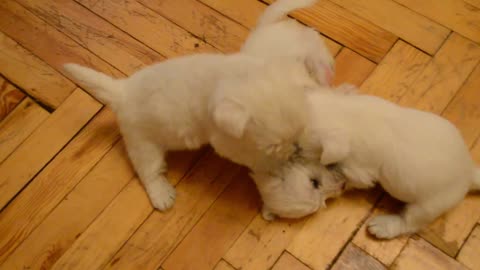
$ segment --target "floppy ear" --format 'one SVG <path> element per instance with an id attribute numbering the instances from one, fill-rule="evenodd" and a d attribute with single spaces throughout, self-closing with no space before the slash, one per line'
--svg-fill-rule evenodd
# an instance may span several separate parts
<path id="1" fill-rule="evenodd" d="M 217 127 L 229 135 L 240 139 L 243 135 L 250 116 L 245 107 L 237 103 L 227 99 L 223 99 L 215 105 L 213 113 L 213 119 Z"/>

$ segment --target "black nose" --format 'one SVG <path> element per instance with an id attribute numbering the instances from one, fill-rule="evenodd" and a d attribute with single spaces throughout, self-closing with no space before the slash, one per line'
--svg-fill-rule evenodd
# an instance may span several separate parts
<path id="1" fill-rule="evenodd" d="M 310 179 L 310 180 L 314 188 L 317 189 L 319 188 L 320 184 L 318 180 L 314 178 Z"/>

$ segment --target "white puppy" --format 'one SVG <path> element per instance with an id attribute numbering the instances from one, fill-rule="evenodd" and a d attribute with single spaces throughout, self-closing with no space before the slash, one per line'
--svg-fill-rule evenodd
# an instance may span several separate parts
<path id="1" fill-rule="evenodd" d="M 254 170 L 266 170 L 286 159 L 295 152 L 294 142 L 303 130 L 306 119 L 306 104 L 304 92 L 298 90 L 316 84 L 305 69 L 304 63 L 294 60 L 282 59 L 266 62 L 260 59 L 242 54 L 227 55 L 213 54 L 204 54 L 171 59 L 145 68 L 125 79 L 115 79 L 91 69 L 74 64 L 65 65 L 66 71 L 103 103 L 108 104 L 116 114 L 121 131 L 125 140 L 129 156 L 155 208 L 164 210 L 172 206 L 175 196 L 175 190 L 168 182 L 165 176 L 166 169 L 165 154 L 169 150 L 195 149 L 210 142 L 220 154 Z M 254 78 L 255 86 L 240 83 L 248 78 Z"/>
<path id="2" fill-rule="evenodd" d="M 391 238 L 401 235 L 415 232 L 460 202 L 469 190 L 480 190 L 480 169 L 476 167 L 458 130 L 448 121 L 434 114 L 402 107 L 377 97 L 364 95 L 341 95 L 326 91 L 308 92 L 310 119 L 305 132 L 300 141 L 304 156 L 311 162 L 300 162 L 290 168 L 284 168 L 290 172 L 277 171 L 277 173 L 263 178 L 257 175 L 256 183 L 272 182 L 275 177 L 277 183 L 291 183 L 294 179 L 280 180 L 278 176 L 295 178 L 300 189 L 283 189 L 277 193 L 263 191 L 267 217 L 278 213 L 282 215 L 282 209 L 292 210 L 296 205 L 300 216 L 312 213 L 322 204 L 325 197 L 314 195 L 321 191 L 323 183 L 340 182 L 347 179 L 347 188 L 372 188 L 377 182 L 392 196 L 407 203 L 405 210 L 401 215 L 387 215 L 374 217 L 368 224 L 368 231 L 379 238 Z M 282 204 L 277 203 L 286 197 L 289 199 Z M 337 184 L 337 192 L 341 192 L 342 186 Z M 324 165 L 336 167 L 325 170 Z"/>
<path id="3" fill-rule="evenodd" d="M 315 78 L 320 85 L 330 85 L 332 81 L 334 73 L 334 59 L 321 36 L 313 29 L 303 25 L 292 19 L 287 16 L 290 11 L 311 6 L 319 0 L 278 0 L 265 9 L 265 11 L 259 19 L 256 27 L 250 34 L 242 47 L 241 51 L 250 55 L 266 58 L 272 58 L 287 57 L 298 58 L 304 61 L 310 74 Z"/>

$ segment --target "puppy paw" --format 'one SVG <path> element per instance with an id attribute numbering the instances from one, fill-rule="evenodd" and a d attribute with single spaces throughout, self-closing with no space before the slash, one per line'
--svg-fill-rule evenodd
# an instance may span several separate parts
<path id="1" fill-rule="evenodd" d="M 262 215 L 263 219 L 267 221 L 271 221 L 275 220 L 275 215 L 265 208 L 262 208 Z"/>
<path id="2" fill-rule="evenodd" d="M 147 191 L 151 202 L 154 208 L 159 210 L 164 211 L 172 207 L 175 201 L 176 196 L 176 192 L 174 187 L 165 180 L 160 180 L 149 184 Z"/>
<path id="3" fill-rule="evenodd" d="M 368 224 L 368 232 L 378 238 L 383 239 L 391 239 L 400 235 L 404 233 L 405 223 L 402 217 L 398 215 L 383 215 L 381 216 L 377 216 L 370 220 Z"/>

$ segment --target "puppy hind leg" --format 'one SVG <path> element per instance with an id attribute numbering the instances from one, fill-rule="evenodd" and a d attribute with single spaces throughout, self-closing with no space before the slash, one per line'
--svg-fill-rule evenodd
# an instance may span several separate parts
<path id="1" fill-rule="evenodd" d="M 124 136 L 129 156 L 136 171 L 147 193 L 154 208 L 163 211 L 172 207 L 175 200 L 176 193 L 174 188 L 168 181 L 165 174 L 166 170 L 165 151 L 156 144 L 150 141 L 137 136 Z"/>
<path id="2" fill-rule="evenodd" d="M 465 194 L 441 193 L 434 196 L 435 197 L 416 203 L 407 204 L 402 215 L 383 215 L 374 217 L 368 224 L 368 231 L 378 238 L 389 239 L 396 237 L 400 235 L 414 233 L 431 223 L 438 217 L 456 205 L 463 198 Z"/>

